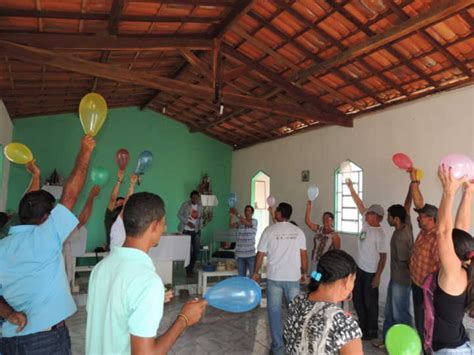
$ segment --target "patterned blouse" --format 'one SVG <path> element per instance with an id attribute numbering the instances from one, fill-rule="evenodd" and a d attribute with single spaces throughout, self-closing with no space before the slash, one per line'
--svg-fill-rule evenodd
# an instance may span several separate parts
<path id="1" fill-rule="evenodd" d="M 353 340 L 362 337 L 362 332 L 358 324 L 352 317 L 347 315 L 338 307 L 335 304 L 326 302 L 315 302 L 308 299 L 306 295 L 300 295 L 294 299 L 290 305 L 284 331 L 284 336 L 287 354 L 339 354 L 339 351 L 344 345 Z"/>

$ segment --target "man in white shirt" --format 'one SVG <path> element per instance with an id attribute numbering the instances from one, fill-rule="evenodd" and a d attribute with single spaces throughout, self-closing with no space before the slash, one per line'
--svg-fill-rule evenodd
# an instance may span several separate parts
<path id="1" fill-rule="evenodd" d="M 383 219 L 384 213 L 383 207 L 377 204 L 373 204 L 368 209 L 364 206 L 363 202 L 357 194 L 353 187 L 352 181 L 347 178 L 346 183 L 349 189 L 360 214 L 364 216 L 365 220 L 360 234 L 358 240 L 358 266 L 355 285 L 353 292 L 353 300 L 357 315 L 360 327 L 363 333 L 362 340 L 370 340 L 378 337 L 379 291 L 380 280 L 386 261 L 389 248 L 389 240 L 385 234 L 380 224 Z"/>
<path id="2" fill-rule="evenodd" d="M 292 212 L 292 205 L 283 202 L 278 205 L 275 214 L 276 223 L 266 228 L 262 234 L 257 250 L 255 272 L 252 277 L 257 282 L 260 278 L 259 271 L 265 255 L 267 256 L 267 306 L 270 329 L 272 340 L 271 350 L 274 355 L 284 354 L 283 330 L 281 308 L 282 310 L 282 297 L 285 296 L 287 305 L 299 294 L 300 288 L 300 279 L 307 274 L 308 264 L 306 245 L 306 239 L 303 231 L 298 227 L 289 222 Z"/>
<path id="3" fill-rule="evenodd" d="M 190 195 L 190 200 L 183 203 L 178 213 L 178 218 L 180 222 L 178 226 L 178 231 L 181 233 L 186 234 L 191 236 L 191 242 L 190 263 L 186 268 L 187 276 L 192 278 L 193 274 L 194 266 L 198 256 L 200 248 L 200 233 L 202 226 L 203 209 L 200 200 L 199 192 L 194 190 Z"/>

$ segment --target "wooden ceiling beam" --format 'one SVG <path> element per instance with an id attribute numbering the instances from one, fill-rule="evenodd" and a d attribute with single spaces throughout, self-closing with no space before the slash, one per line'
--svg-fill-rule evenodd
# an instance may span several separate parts
<path id="1" fill-rule="evenodd" d="M 297 41 L 294 40 L 285 33 L 280 30 L 275 26 L 259 15 L 254 13 L 249 13 L 248 15 L 256 20 L 264 23 L 268 29 L 285 40 L 287 44 L 288 43 L 294 46 L 308 57 L 317 63 L 324 61 L 319 56 L 315 54 L 310 51 L 303 45 Z M 313 82 L 316 86 L 320 87 L 339 99 L 346 102 L 351 104 L 355 104 L 355 108 L 362 110 L 366 108 L 358 104 L 353 100 L 348 98 L 340 93 L 340 90 L 336 90 L 325 84 L 316 78 L 310 77 L 309 81 Z M 336 70 L 336 74 L 346 81 L 355 86 L 356 88 L 367 96 L 371 96 L 362 85 L 355 81 L 346 74 L 340 70 Z M 378 99 L 374 97 L 371 98 L 378 102 Z"/>
<path id="2" fill-rule="evenodd" d="M 149 3 L 172 4 L 183 5 L 206 6 L 212 6 L 227 7 L 235 5 L 238 0 L 128 0 L 129 2 L 134 3 Z"/>
<path id="3" fill-rule="evenodd" d="M 110 51 L 103 51 L 101 55 L 100 61 L 98 62 L 102 63 L 106 63 L 108 60 L 110 56 Z M 94 77 L 93 83 L 92 87 L 90 91 L 93 92 L 95 92 L 97 87 L 99 77 Z"/>
<path id="4" fill-rule="evenodd" d="M 15 9 L 0 7 L 0 17 L 38 18 L 63 19 L 86 20 L 105 21 L 109 20 L 110 15 L 107 13 L 96 13 L 74 12 L 43 10 L 33 10 Z M 203 23 L 207 24 L 212 23 L 217 23 L 222 19 L 219 17 L 207 17 L 185 16 L 157 16 L 135 15 L 122 15 L 120 18 L 121 21 L 138 22 L 150 22 L 173 23 Z"/>
<path id="5" fill-rule="evenodd" d="M 301 88 L 294 85 L 279 75 L 262 65 L 248 57 L 239 51 L 224 43 L 222 46 L 224 53 L 236 59 L 267 78 L 270 82 L 286 92 L 297 100 L 307 102 L 317 112 L 325 112 L 337 115 L 334 111 L 334 108 L 323 102 L 317 97 L 313 95 Z"/>
<path id="6" fill-rule="evenodd" d="M 241 18 L 250 10 L 253 5 L 254 0 L 238 0 L 228 13 L 224 19 L 212 29 L 210 34 L 210 38 L 215 39 L 221 39 L 225 34 L 229 28 L 230 28 Z"/>
<path id="7" fill-rule="evenodd" d="M 120 20 L 125 4 L 125 0 L 113 0 L 111 7 L 109 21 L 108 26 L 109 34 L 114 35 L 118 34 L 118 29 Z"/>
<path id="8" fill-rule="evenodd" d="M 431 25 L 437 21 L 453 14 L 472 4 L 474 0 L 438 0 L 429 10 L 399 25 L 394 26 L 386 31 L 369 38 L 353 46 L 348 50 L 338 54 L 323 62 L 312 66 L 298 73 L 293 79 L 299 79 L 314 75 L 322 74 L 333 68 L 341 65 L 360 56 L 370 53 L 401 38 L 413 32 Z"/>
<path id="9" fill-rule="evenodd" d="M 211 72 L 210 74 L 211 69 L 210 67 L 201 61 L 201 59 L 196 56 L 191 50 L 187 49 L 180 49 L 179 51 L 186 60 L 188 62 L 193 66 L 197 68 L 203 76 L 210 80 L 211 80 Z"/>
<path id="10" fill-rule="evenodd" d="M 229 82 L 237 78 L 250 71 L 252 71 L 250 67 L 246 65 L 241 65 L 241 66 L 231 69 L 230 69 L 223 73 L 223 79 L 222 79 L 225 86 L 228 82 Z"/>
<path id="11" fill-rule="evenodd" d="M 427 75 L 419 68 L 415 65 L 409 60 L 405 58 L 396 48 L 389 45 L 382 47 L 390 54 L 406 65 L 410 70 L 426 81 L 432 86 L 436 86 L 436 82 L 428 75 Z M 350 21 L 356 26 L 370 38 L 372 38 L 378 34 L 372 30 L 351 13 L 333 0 L 328 0 L 328 3 L 332 6 L 345 18 Z"/>
<path id="12" fill-rule="evenodd" d="M 46 50 L 17 44 L 6 41 L 0 41 L 0 46 L 8 56 L 33 63 L 50 66 L 116 81 L 130 83 L 204 100 L 212 100 L 213 90 L 211 88 L 145 73 L 134 72 L 104 64 L 80 59 L 72 56 L 61 54 Z M 274 114 L 304 119 L 316 120 L 349 127 L 353 126 L 352 119 L 329 114 L 316 114 L 312 111 L 303 109 L 295 105 L 282 104 L 263 100 L 226 91 L 222 91 L 227 100 L 226 105 L 248 108 Z"/>
<path id="13" fill-rule="evenodd" d="M 179 48 L 186 48 L 198 50 L 211 50 L 212 46 L 212 40 L 187 36 L 167 36 L 153 37 L 96 35 L 74 34 L 39 33 L 17 32 L 10 32 L 2 31 L 0 34 L 0 40 L 4 40 L 46 49 L 63 49 L 86 50 L 109 50 L 132 51 L 138 51 L 142 50 L 151 51 L 175 50 Z"/>
<path id="14" fill-rule="evenodd" d="M 444 56 L 449 60 L 457 67 L 461 69 L 466 75 L 471 76 L 472 74 L 470 70 L 461 62 L 445 48 L 424 29 L 417 30 L 417 32 L 420 36 Z M 409 15 L 407 14 L 392 1 L 394 0 L 384 0 L 385 4 L 387 4 L 392 11 L 400 18 L 405 21 L 410 19 Z"/>

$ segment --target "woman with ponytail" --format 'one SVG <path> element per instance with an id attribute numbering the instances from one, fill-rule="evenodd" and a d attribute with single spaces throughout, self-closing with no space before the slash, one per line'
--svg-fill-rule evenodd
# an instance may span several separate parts
<path id="1" fill-rule="evenodd" d="M 468 182 L 454 178 L 451 173 L 451 168 L 447 169 L 442 165 L 437 172 L 443 187 L 443 192 L 438 215 L 438 247 L 441 264 L 439 272 L 428 277 L 424 284 L 425 296 L 425 351 L 439 355 L 458 354 L 472 354 L 474 351 L 471 347 L 469 340 L 462 322 L 465 311 L 472 312 L 474 307 L 473 277 L 474 240 L 468 232 L 471 220 L 471 205 L 474 188 L 474 181 Z M 452 209 L 456 191 L 464 184 L 464 193 L 456 217 L 455 225 L 453 227 Z M 430 282 L 435 287 L 429 287 Z"/>
<path id="2" fill-rule="evenodd" d="M 330 250 L 323 255 L 318 262 L 317 270 L 312 272 L 309 287 L 310 292 L 306 295 L 297 296 L 290 305 L 284 331 L 284 336 L 287 354 L 349 354 L 354 355 L 363 354 L 361 338 L 362 332 L 358 324 L 350 315 L 346 315 L 336 304 L 351 297 L 356 275 L 357 267 L 356 263 L 350 255 L 341 250 Z"/>

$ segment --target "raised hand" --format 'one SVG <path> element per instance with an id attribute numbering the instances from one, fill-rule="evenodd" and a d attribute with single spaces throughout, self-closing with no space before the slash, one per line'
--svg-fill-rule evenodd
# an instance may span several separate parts
<path id="1" fill-rule="evenodd" d="M 36 164 L 36 160 L 33 160 L 26 164 L 26 168 L 29 173 L 33 175 L 40 175 L 40 170 L 38 166 Z"/>
<path id="2" fill-rule="evenodd" d="M 454 178 L 451 173 L 451 167 L 446 168 L 443 163 L 438 169 L 438 176 L 440 180 L 443 187 L 444 192 L 447 193 L 455 193 L 459 188 L 461 186 L 467 181 L 466 177 L 459 179 Z"/>

